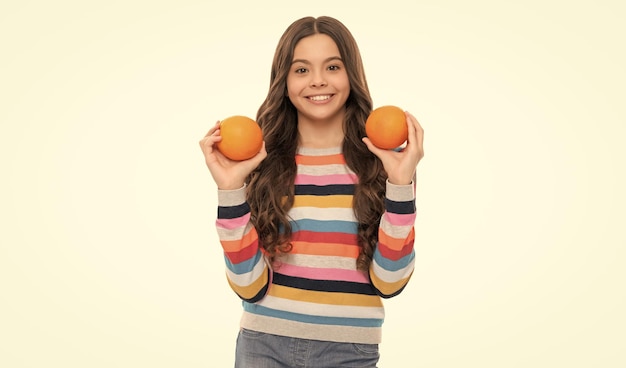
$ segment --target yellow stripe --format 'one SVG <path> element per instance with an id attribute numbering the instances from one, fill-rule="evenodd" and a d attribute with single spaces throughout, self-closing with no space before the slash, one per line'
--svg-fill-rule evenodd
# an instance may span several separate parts
<path id="1" fill-rule="evenodd" d="M 267 270 L 264 270 L 260 277 L 251 284 L 247 286 L 243 287 L 235 284 L 228 278 L 228 282 L 231 288 L 240 296 L 245 299 L 249 299 L 257 295 L 257 294 L 268 282 L 268 275 Z"/>
<path id="2" fill-rule="evenodd" d="M 370 272 L 370 278 L 373 285 L 382 293 L 386 295 L 390 295 L 398 291 L 407 284 L 411 276 L 411 275 L 396 282 L 390 283 L 385 282 L 379 278 L 372 272 Z"/>
<path id="3" fill-rule="evenodd" d="M 272 284 L 268 294 L 275 297 L 298 301 L 323 304 L 353 306 L 376 307 L 382 307 L 382 303 L 380 297 L 377 295 L 365 295 L 346 293 L 330 292 L 314 291 L 298 289 L 280 285 Z"/>
<path id="4" fill-rule="evenodd" d="M 339 195 L 325 196 L 303 195 L 299 195 L 295 196 L 294 207 L 307 207 L 330 208 L 351 208 L 353 195 Z"/>

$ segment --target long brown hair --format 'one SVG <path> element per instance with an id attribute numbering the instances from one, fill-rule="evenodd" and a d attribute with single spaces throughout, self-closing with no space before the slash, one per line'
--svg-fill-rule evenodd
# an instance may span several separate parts
<path id="1" fill-rule="evenodd" d="M 294 203 L 294 184 L 296 173 L 295 157 L 298 143 L 297 111 L 287 96 L 286 82 L 296 44 L 303 38 L 316 34 L 325 34 L 331 37 L 337 45 L 346 69 L 350 85 L 350 94 L 346 102 L 346 110 L 343 126 L 344 131 L 343 152 L 348 166 L 356 173 L 358 180 L 353 199 L 353 210 L 358 223 L 358 241 L 361 249 L 357 264 L 357 269 L 368 270 L 377 241 L 379 221 L 384 209 L 384 195 L 386 175 L 381 163 L 367 148 L 361 139 L 365 134 L 365 122 L 372 109 L 372 103 L 358 46 L 350 31 L 339 21 L 329 16 L 301 18 L 290 25 L 279 40 L 272 63 L 269 93 L 258 111 L 256 119 L 262 129 L 268 154 L 264 161 L 249 175 L 247 199 L 251 209 L 252 220 L 259 235 L 259 243 L 273 261 L 279 254 L 291 251 L 290 237 L 292 232 L 287 213 Z"/>

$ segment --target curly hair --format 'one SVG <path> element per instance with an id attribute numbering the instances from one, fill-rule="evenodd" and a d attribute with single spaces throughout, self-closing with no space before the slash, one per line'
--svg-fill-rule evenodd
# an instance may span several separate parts
<path id="1" fill-rule="evenodd" d="M 365 122 L 372 110 L 372 103 L 358 46 L 350 31 L 339 21 L 330 17 L 323 16 L 318 18 L 307 17 L 297 20 L 286 29 L 279 41 L 273 59 L 268 95 L 258 110 L 256 119 L 263 132 L 268 156 L 248 177 L 247 200 L 251 209 L 251 216 L 259 237 L 259 243 L 272 262 L 281 254 L 292 250 L 290 239 L 292 231 L 287 213 L 294 203 L 294 183 L 296 175 L 295 157 L 298 145 L 297 111 L 287 96 L 287 76 L 292 62 L 295 46 L 301 39 L 316 34 L 326 34 L 333 39 L 339 50 L 347 72 L 350 88 L 343 125 L 344 137 L 342 148 L 348 166 L 354 171 L 358 178 L 353 199 L 353 209 L 358 225 L 358 243 L 360 251 L 356 267 L 364 272 L 369 268 L 378 238 L 378 225 L 384 209 L 384 194 L 387 175 L 379 159 L 369 151 L 361 139 L 365 136 Z"/>

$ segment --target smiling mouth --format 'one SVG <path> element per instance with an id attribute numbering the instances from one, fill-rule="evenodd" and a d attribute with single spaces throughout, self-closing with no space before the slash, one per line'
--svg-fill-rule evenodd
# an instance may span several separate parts
<path id="1" fill-rule="evenodd" d="M 327 94 L 329 95 L 322 95 L 310 96 L 307 98 L 313 101 L 324 101 L 330 99 L 333 95 L 331 94 Z"/>

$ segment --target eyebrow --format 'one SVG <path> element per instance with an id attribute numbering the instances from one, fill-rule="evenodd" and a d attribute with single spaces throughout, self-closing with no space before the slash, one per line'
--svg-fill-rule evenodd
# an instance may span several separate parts
<path id="1" fill-rule="evenodd" d="M 305 59 L 294 59 L 291 64 L 293 65 L 294 64 L 299 62 L 302 63 L 309 65 L 311 64 L 311 62 Z M 330 62 L 328 61 L 338 60 L 342 62 L 344 61 L 338 56 L 332 56 L 322 61 L 325 63 Z"/>

